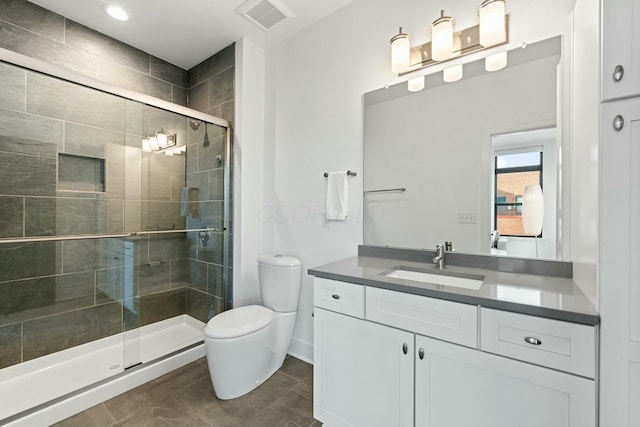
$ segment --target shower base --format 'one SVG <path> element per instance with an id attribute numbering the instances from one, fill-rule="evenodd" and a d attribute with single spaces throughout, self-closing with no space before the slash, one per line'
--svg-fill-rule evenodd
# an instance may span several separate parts
<path id="1" fill-rule="evenodd" d="M 187 315 L 182 315 L 133 330 L 45 356 L 0 370 L 0 425 L 17 426 L 50 425 L 196 360 L 204 356 L 203 331 L 205 324 Z M 136 365 L 129 369 L 123 367 Z"/>

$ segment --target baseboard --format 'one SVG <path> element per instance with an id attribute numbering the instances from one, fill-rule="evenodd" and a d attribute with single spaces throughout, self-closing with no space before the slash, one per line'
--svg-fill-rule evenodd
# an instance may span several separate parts
<path id="1" fill-rule="evenodd" d="M 299 339 L 294 337 L 291 342 L 288 353 L 292 356 L 311 364 L 313 364 L 313 343 L 305 341 Z"/>

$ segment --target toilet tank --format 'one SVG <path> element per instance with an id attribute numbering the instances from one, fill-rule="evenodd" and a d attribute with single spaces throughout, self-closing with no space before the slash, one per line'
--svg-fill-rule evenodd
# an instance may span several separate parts
<path id="1" fill-rule="evenodd" d="M 291 256 L 277 255 L 263 255 L 258 258 L 258 269 L 259 283 L 263 305 L 277 312 L 290 312 L 297 311 L 301 283 L 302 263 L 299 259 Z"/>

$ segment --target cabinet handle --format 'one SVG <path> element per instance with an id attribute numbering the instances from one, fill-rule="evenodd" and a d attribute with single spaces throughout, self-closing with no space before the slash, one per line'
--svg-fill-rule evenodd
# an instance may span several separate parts
<path id="1" fill-rule="evenodd" d="M 623 129 L 624 125 L 624 119 L 622 115 L 616 115 L 613 121 L 613 126 L 616 131 L 620 131 Z"/>
<path id="2" fill-rule="evenodd" d="M 337 294 L 333 294 L 332 297 L 333 299 L 338 300 L 340 299 L 340 295 Z"/>
<path id="3" fill-rule="evenodd" d="M 538 346 L 542 344 L 542 341 L 534 337 L 527 337 L 523 339 L 529 344 Z"/>
<path id="4" fill-rule="evenodd" d="M 624 75 L 624 67 L 621 65 L 617 65 L 614 69 L 613 78 L 615 82 L 617 82 L 621 81 Z"/>
<path id="5" fill-rule="evenodd" d="M 402 347 L 402 350 L 405 355 L 408 353 L 408 346 L 405 342 Z"/>
<path id="6" fill-rule="evenodd" d="M 424 358 L 424 349 L 422 348 L 420 348 L 418 354 L 420 360 L 423 360 Z"/>

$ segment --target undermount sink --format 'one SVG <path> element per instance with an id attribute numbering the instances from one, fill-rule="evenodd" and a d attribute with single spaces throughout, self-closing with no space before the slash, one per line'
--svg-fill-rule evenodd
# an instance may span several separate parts
<path id="1" fill-rule="evenodd" d="M 410 267 L 397 266 L 382 273 L 385 277 L 402 279 L 412 281 L 474 290 L 479 290 L 484 280 L 484 276 L 446 271 L 436 270 L 429 270 Z"/>

